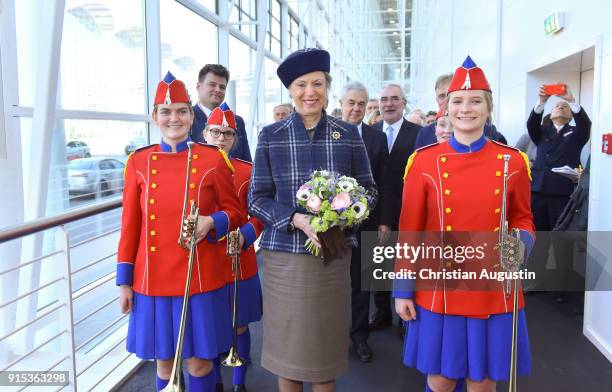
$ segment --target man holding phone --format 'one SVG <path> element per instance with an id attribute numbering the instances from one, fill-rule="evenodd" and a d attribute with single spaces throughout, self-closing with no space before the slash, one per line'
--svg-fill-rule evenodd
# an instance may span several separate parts
<path id="1" fill-rule="evenodd" d="M 532 168 L 532 193 L 531 206 L 537 231 L 551 232 L 574 189 L 574 184 L 572 180 L 552 171 L 553 168 L 567 166 L 574 168 L 579 167 L 581 150 L 590 138 L 591 121 L 582 107 L 576 102 L 569 86 L 562 84 L 540 86 L 538 94 L 539 100 L 530 114 L 527 124 L 529 136 L 537 147 L 536 158 Z M 536 274 L 536 279 L 543 282 L 549 244 L 545 236 L 540 236 L 536 245 L 540 252 L 534 249 L 533 255 L 534 265 L 531 266 Z M 553 242 L 553 248 L 558 271 L 559 284 L 563 284 L 569 266 L 559 265 L 567 249 L 563 249 L 563 244 Z M 552 93 L 562 93 L 557 96 L 561 99 L 555 103 L 549 115 L 543 116 L 544 107 Z M 568 295 L 560 290 L 556 296 L 556 301 L 560 303 L 567 302 Z M 558 290 L 564 288 L 558 284 L 554 288 Z M 553 286 L 548 283 L 545 287 L 550 290 Z M 573 117 L 575 126 L 569 124 Z"/>

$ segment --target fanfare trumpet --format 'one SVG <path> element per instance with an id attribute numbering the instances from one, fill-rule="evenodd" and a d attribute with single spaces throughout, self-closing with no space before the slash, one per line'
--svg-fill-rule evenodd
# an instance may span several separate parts
<path id="1" fill-rule="evenodd" d="M 239 228 L 230 232 L 227 237 L 227 246 L 226 250 L 227 256 L 232 258 L 232 268 L 234 275 L 233 315 L 233 343 L 228 355 L 222 363 L 224 366 L 237 367 L 244 365 L 244 360 L 239 356 L 237 348 L 238 334 L 238 289 L 240 266 L 240 252 L 239 245 L 240 233 Z"/>
<path id="2" fill-rule="evenodd" d="M 520 260 L 521 255 L 520 250 L 520 234 L 517 228 L 509 230 L 507 218 L 507 194 L 508 170 L 510 155 L 504 155 L 504 169 L 502 201 L 500 224 L 500 233 L 498 246 L 500 257 L 500 266 L 503 271 L 508 271 L 515 272 L 519 270 L 522 260 Z M 516 392 L 517 374 L 517 341 L 518 319 L 518 289 L 519 279 L 515 278 L 504 282 L 504 291 L 506 298 L 513 294 L 512 327 L 512 335 L 509 382 L 509 392 Z"/>
<path id="3" fill-rule="evenodd" d="M 182 307 L 181 318 L 177 340 L 176 348 L 172 370 L 169 382 L 162 392 L 183 392 L 185 386 L 181 385 L 182 365 L 182 353 L 188 302 L 190 291 L 190 286 L 197 241 L 196 235 L 199 212 L 200 211 L 193 200 L 190 205 L 189 216 L 186 216 L 192 157 L 193 142 L 188 142 L 188 156 L 186 182 L 182 215 L 181 220 L 181 229 L 178 242 L 181 247 L 189 250 L 188 263 L 188 268 Z"/>

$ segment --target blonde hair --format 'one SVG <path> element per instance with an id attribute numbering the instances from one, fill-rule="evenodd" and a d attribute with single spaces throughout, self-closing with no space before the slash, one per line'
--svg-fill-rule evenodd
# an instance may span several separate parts
<path id="1" fill-rule="evenodd" d="M 488 116 L 488 118 L 492 118 L 493 108 L 493 97 L 491 92 L 486 90 L 478 90 L 483 92 L 483 94 L 484 100 L 487 106 Z M 450 95 L 454 92 L 452 92 L 448 94 Z"/>
<path id="2" fill-rule="evenodd" d="M 367 124 L 371 126 L 372 125 L 374 124 L 374 119 L 379 116 L 381 115 L 381 113 L 379 109 L 376 109 L 371 112 L 366 121 Z"/>
<path id="3" fill-rule="evenodd" d="M 492 119 L 493 107 L 493 97 L 491 92 L 489 91 L 483 90 L 485 102 L 486 102 L 489 114 L 489 118 Z"/>

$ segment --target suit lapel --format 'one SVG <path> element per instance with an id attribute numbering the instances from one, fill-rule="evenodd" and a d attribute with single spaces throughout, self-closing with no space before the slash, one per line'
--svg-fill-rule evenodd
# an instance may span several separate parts
<path id="1" fill-rule="evenodd" d="M 196 115 L 205 125 L 207 121 L 207 117 L 200 107 L 201 106 L 197 104 L 195 105 L 194 106 Z"/>
<path id="2" fill-rule="evenodd" d="M 405 144 L 405 140 L 404 140 L 407 135 L 407 132 L 405 132 L 406 125 L 406 121 L 407 120 L 403 119 L 402 123 L 392 147 L 390 154 L 391 155 L 393 155 L 399 153 L 397 152 L 402 150 L 402 146 Z"/>
<path id="3" fill-rule="evenodd" d="M 371 144 L 371 138 L 372 136 L 368 129 L 366 125 L 362 123 L 362 138 L 366 147 Z"/>

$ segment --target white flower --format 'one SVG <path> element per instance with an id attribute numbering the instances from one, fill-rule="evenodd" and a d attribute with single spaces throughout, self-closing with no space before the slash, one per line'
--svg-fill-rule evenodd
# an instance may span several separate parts
<path id="1" fill-rule="evenodd" d="M 311 193 L 309 187 L 303 186 L 298 190 L 296 194 L 296 198 L 299 200 L 304 201 L 308 200 L 309 197 Z"/>
<path id="2" fill-rule="evenodd" d="M 363 217 L 366 214 L 367 210 L 367 206 L 364 202 L 359 201 L 355 203 L 354 203 L 351 208 L 355 211 L 355 219 L 359 219 Z"/>
<path id="3" fill-rule="evenodd" d="M 353 183 L 349 180 L 345 178 L 342 178 L 338 183 L 338 187 L 344 192 L 348 192 L 352 191 L 355 187 Z"/>
<path id="4" fill-rule="evenodd" d="M 318 191 L 318 195 L 320 199 L 325 199 L 324 193 L 326 189 L 325 188 L 324 186 L 321 186 Z"/>

